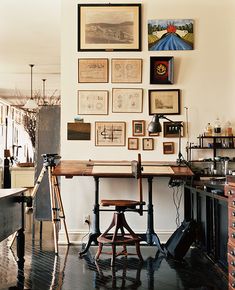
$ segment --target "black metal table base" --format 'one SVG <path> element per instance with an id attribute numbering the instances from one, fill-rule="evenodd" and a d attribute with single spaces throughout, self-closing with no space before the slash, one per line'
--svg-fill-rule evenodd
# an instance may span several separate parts
<path id="1" fill-rule="evenodd" d="M 145 240 L 148 245 L 156 245 L 156 246 L 160 252 L 160 253 L 165 254 L 163 245 L 162 245 L 158 236 L 155 232 L 154 229 L 153 212 L 152 191 L 152 183 L 153 177 L 148 177 L 148 195 L 147 216 L 147 229 L 146 234 L 138 234 L 142 239 L 144 242 Z M 89 235 L 88 241 L 84 248 L 79 252 L 79 256 L 81 257 L 85 254 L 86 254 L 90 247 L 93 242 L 97 245 L 97 237 L 101 234 L 99 226 L 99 214 L 101 210 L 99 208 L 99 178 L 101 177 L 96 176 L 94 177 L 95 183 L 95 202 L 93 210 L 93 226 L 92 231 Z"/>

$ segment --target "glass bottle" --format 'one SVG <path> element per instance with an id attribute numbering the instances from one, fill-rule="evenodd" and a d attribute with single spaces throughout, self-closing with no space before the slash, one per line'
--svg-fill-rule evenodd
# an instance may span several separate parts
<path id="1" fill-rule="evenodd" d="M 233 134 L 233 130 L 231 124 L 231 123 L 229 120 L 227 123 L 226 121 L 225 128 L 225 136 L 232 136 Z"/>
<path id="2" fill-rule="evenodd" d="M 207 136 L 212 136 L 213 130 L 213 128 L 210 123 L 208 123 L 205 129 L 204 135 Z"/>
<path id="3" fill-rule="evenodd" d="M 215 122 L 214 129 L 214 135 L 216 136 L 220 136 L 222 132 L 221 127 L 221 123 L 219 118 L 217 118 Z"/>

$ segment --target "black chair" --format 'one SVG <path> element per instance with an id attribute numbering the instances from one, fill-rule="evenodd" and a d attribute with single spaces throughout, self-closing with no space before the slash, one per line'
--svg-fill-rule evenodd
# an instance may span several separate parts
<path id="1" fill-rule="evenodd" d="M 143 215 L 143 206 L 146 203 L 143 201 L 142 180 L 142 175 L 141 156 L 142 155 L 138 154 L 138 161 L 135 160 L 131 162 L 132 174 L 137 179 L 138 183 L 138 200 L 110 199 L 100 201 L 101 206 L 115 206 L 115 211 L 111 223 L 107 230 L 97 238 L 98 242 L 98 249 L 96 254 L 95 259 L 98 260 L 101 254 L 104 245 L 109 245 L 113 248 L 111 252 L 106 252 L 106 254 L 112 254 L 111 262 L 111 266 L 114 266 L 115 258 L 120 255 L 128 255 L 127 249 L 127 245 L 135 244 L 136 249 L 136 253 L 142 262 L 143 260 L 140 250 L 140 243 L 141 239 L 130 227 L 127 222 L 125 218 L 124 212 L 128 210 L 137 212 L 141 215 Z M 120 252 L 116 252 L 116 246 L 122 246 L 123 250 Z M 115 229 L 113 233 L 109 233 L 111 229 Z"/>

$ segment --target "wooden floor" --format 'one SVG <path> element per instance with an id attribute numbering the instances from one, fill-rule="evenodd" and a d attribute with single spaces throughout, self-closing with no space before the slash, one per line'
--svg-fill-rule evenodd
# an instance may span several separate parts
<path id="1" fill-rule="evenodd" d="M 142 246 L 141 249 L 144 259 L 144 263 L 140 264 L 136 256 L 131 256 L 127 258 L 117 258 L 116 267 L 111 270 L 110 263 L 110 256 L 106 255 L 102 255 L 100 261 L 96 264 L 93 258 L 97 248 L 96 246 L 92 246 L 89 253 L 81 259 L 78 255 L 78 251 L 82 248 L 79 246 L 59 246 L 59 256 L 54 255 L 53 239 L 50 231 L 43 234 L 43 240 L 40 244 L 37 236 L 33 244 L 31 233 L 26 231 L 26 247 L 24 271 L 18 271 L 15 256 L 15 245 L 11 251 L 6 240 L 0 244 L 0 290 L 7 289 L 36 289 L 40 290 L 55 289 L 71 290 L 116 289 L 183 290 L 213 290 L 223 290 L 227 289 L 227 281 L 225 277 L 221 272 L 217 271 L 213 264 L 206 258 L 202 254 L 198 249 L 192 248 L 187 254 L 183 262 L 178 262 L 171 259 L 166 259 L 161 256 L 155 258 L 156 251 L 156 247 Z"/>

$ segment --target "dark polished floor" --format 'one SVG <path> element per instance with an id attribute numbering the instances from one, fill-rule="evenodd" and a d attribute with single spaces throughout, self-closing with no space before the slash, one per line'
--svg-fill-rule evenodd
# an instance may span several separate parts
<path id="1" fill-rule="evenodd" d="M 178 262 L 171 259 L 165 259 L 163 256 L 155 257 L 156 251 L 155 247 L 142 246 L 141 249 L 144 259 L 141 265 L 135 255 L 127 258 L 119 257 L 117 259 L 115 268 L 111 269 L 110 264 L 110 256 L 106 255 L 101 255 L 100 261 L 96 264 L 93 258 L 97 248 L 96 246 L 91 247 L 90 252 L 81 259 L 77 254 L 81 246 L 59 246 L 59 256 L 54 255 L 53 239 L 50 233 L 43 234 L 43 240 L 41 244 L 38 241 L 37 235 L 34 245 L 31 241 L 31 234 L 26 232 L 26 248 L 24 270 L 18 271 L 17 264 L 15 258 L 15 245 L 11 251 L 5 240 L 0 245 L 0 290 L 7 289 L 36 289 L 40 290 L 55 289 L 72 290 L 77 289 L 81 290 L 104 289 L 117 289 L 182 290 L 210 290 L 223 290 L 227 289 L 227 282 L 225 277 L 221 272 L 217 271 L 211 262 L 206 258 L 202 254 L 198 249 L 192 248 L 187 254 L 183 262 Z"/>

